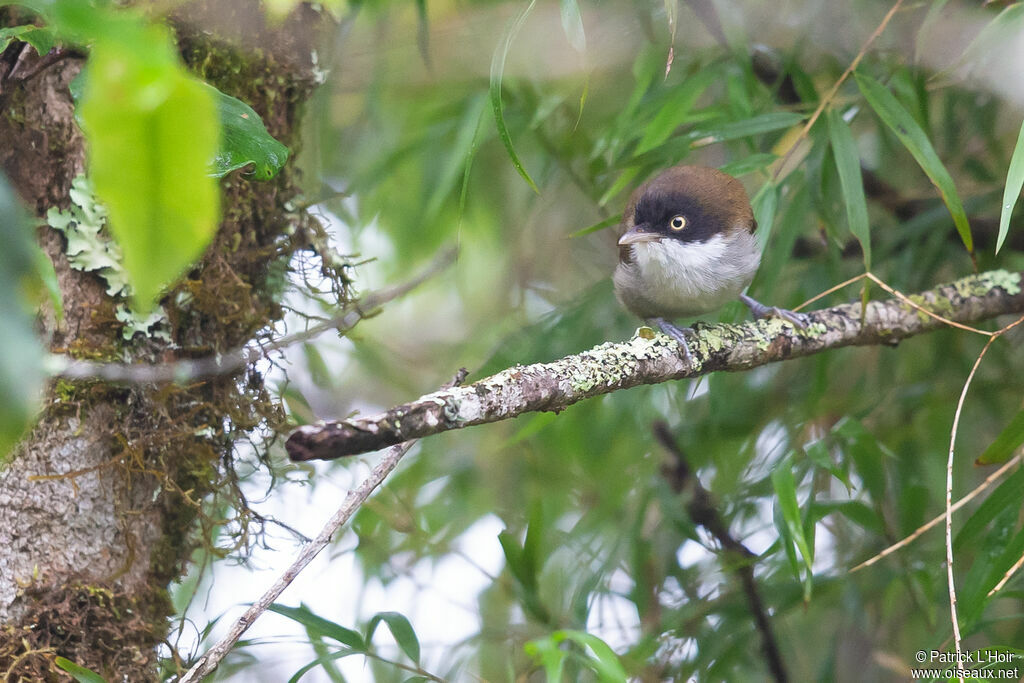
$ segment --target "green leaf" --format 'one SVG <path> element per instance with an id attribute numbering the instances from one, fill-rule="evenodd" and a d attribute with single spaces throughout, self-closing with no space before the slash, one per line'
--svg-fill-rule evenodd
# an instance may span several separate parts
<path id="1" fill-rule="evenodd" d="M 207 88 L 216 101 L 221 133 L 217 150 L 209 162 L 208 174 L 213 177 L 220 178 L 233 171 L 249 167 L 247 173 L 258 180 L 268 180 L 276 176 L 289 157 L 289 149 L 270 135 L 258 114 L 244 102 L 226 94 L 204 82 L 203 86 Z M 69 89 L 76 104 L 75 114 L 77 123 L 82 126 L 80 103 L 86 88 L 87 71 L 83 70 L 69 83 Z"/>
<path id="2" fill-rule="evenodd" d="M 572 630 L 563 630 L 555 634 L 589 649 L 594 653 L 587 661 L 598 675 L 600 681 L 604 683 L 625 683 L 627 675 L 617 655 L 605 642 L 596 636 L 585 632 Z"/>
<path id="3" fill-rule="evenodd" d="M 350 656 L 364 653 L 354 651 L 350 649 L 344 649 L 321 656 L 320 656 L 305 665 L 298 670 L 289 678 L 288 683 L 297 683 L 306 673 L 315 668 L 322 666 L 326 669 L 328 664 L 337 660 Z"/>
<path id="4" fill-rule="evenodd" d="M 33 47 L 40 56 L 47 54 L 54 46 L 56 42 L 56 36 L 51 28 L 32 25 L 21 25 L 19 26 L 0 28 L 0 52 L 4 51 L 12 41 L 19 40 L 27 43 Z"/>
<path id="5" fill-rule="evenodd" d="M 1008 233 L 1010 220 L 1014 207 L 1024 186 L 1024 124 L 1022 124 L 1012 155 L 1007 175 L 1002 202 L 997 240 L 995 251 L 998 254 Z"/>
<path id="6" fill-rule="evenodd" d="M 208 165 L 217 150 L 218 130 L 215 100 L 209 87 L 188 75 L 180 64 L 166 28 L 131 23 L 130 29 L 98 39 L 93 45 L 81 105 L 83 127 L 89 143 L 89 174 L 96 192 L 109 211 L 109 227 L 122 249 L 124 265 L 132 284 L 135 307 L 142 315 L 150 310 L 163 289 L 180 276 L 188 266 L 198 259 L 216 232 L 219 214 L 219 196 L 216 181 L 208 176 Z"/>
<path id="7" fill-rule="evenodd" d="M 650 123 L 644 127 L 644 134 L 637 146 L 634 154 L 639 155 L 659 146 L 667 140 L 677 128 L 685 122 L 696 101 L 718 75 L 717 70 L 705 69 L 690 77 L 674 88 L 670 97 L 661 106 Z"/>
<path id="8" fill-rule="evenodd" d="M 751 201 L 753 211 L 757 227 L 755 235 L 759 246 L 763 253 L 773 228 L 779 200 L 779 187 L 771 182 L 763 184 Z"/>
<path id="9" fill-rule="evenodd" d="M 39 283 L 39 258 L 49 261 L 39 250 L 32 238 L 32 231 L 13 192 L 0 174 L 0 241 L 3 245 L 0 255 L 0 285 L 5 293 L 0 299 L 0 349 L 4 349 L 0 356 L 0 460 L 20 438 L 36 411 L 43 382 L 42 362 L 43 358 L 40 343 L 34 332 L 34 306 Z"/>
<path id="10" fill-rule="evenodd" d="M 621 216 L 613 215 L 598 222 L 590 226 L 575 231 L 566 236 L 569 238 L 576 238 L 591 234 L 615 225 L 621 222 Z"/>
<path id="11" fill-rule="evenodd" d="M 366 635 L 366 642 L 370 642 L 378 624 L 382 621 L 386 623 L 394 638 L 404 653 L 414 662 L 419 664 L 420 656 L 420 644 L 411 623 L 405 616 L 397 612 L 390 611 L 379 613 L 373 616 L 369 622 Z"/>
<path id="12" fill-rule="evenodd" d="M 235 170 L 250 167 L 252 175 L 259 180 L 268 180 L 274 177 L 286 162 L 289 156 L 289 149 L 269 134 L 261 118 L 249 105 L 203 82 L 216 102 L 221 129 L 220 143 L 211 165 L 210 175 L 219 178 Z"/>
<path id="13" fill-rule="evenodd" d="M 968 252 L 973 253 L 973 241 L 967 217 L 951 176 L 939 158 L 926 134 L 914 118 L 884 86 L 872 77 L 855 71 L 855 79 L 861 91 L 880 119 L 887 125 L 915 159 L 922 169 L 939 191 L 953 218 L 957 230 Z"/>
<path id="14" fill-rule="evenodd" d="M 1024 442 L 1024 410 L 1020 410 L 1012 419 L 1009 425 L 1002 431 L 977 460 L 977 465 L 989 465 L 1002 463 L 1009 459 L 1017 448 Z"/>
<path id="15" fill-rule="evenodd" d="M 796 483 L 792 470 L 787 463 L 783 463 L 772 471 L 771 479 L 776 495 L 780 511 L 788 532 L 803 558 L 806 568 L 810 571 L 813 564 L 813 550 L 806 537 L 796 494 Z"/>
<path id="16" fill-rule="evenodd" d="M 514 148 L 510 134 L 507 128 L 502 109 L 501 94 L 501 86 L 505 62 L 512 42 L 522 27 L 527 17 L 535 5 L 537 0 L 531 0 L 530 4 L 514 19 L 506 33 L 500 47 L 494 54 L 491 63 L 489 93 L 498 132 L 513 165 L 521 176 L 536 193 L 541 194 L 539 189 L 521 162 Z"/>
<path id="17" fill-rule="evenodd" d="M 851 130 L 838 110 L 830 108 L 826 115 L 828 130 L 843 195 L 849 229 L 861 245 L 864 257 L 865 269 L 870 270 L 871 262 L 870 228 L 859 155 Z"/>
<path id="18" fill-rule="evenodd" d="M 960 552 L 966 543 L 973 543 L 982 536 L 986 527 L 1000 514 L 1009 509 L 1017 509 L 1024 494 L 1024 469 L 1017 469 L 991 492 L 965 522 L 954 539 L 954 552 Z"/>
<path id="19" fill-rule="evenodd" d="M 586 52 L 586 39 L 580 9 L 577 0 L 560 0 L 561 20 L 563 29 L 570 44 L 577 52 L 582 53 Z"/>
<path id="20" fill-rule="evenodd" d="M 557 683 L 561 682 L 566 661 L 573 656 L 594 671 L 602 683 L 625 683 L 628 679 L 626 672 L 614 651 L 602 640 L 596 636 L 582 631 L 572 630 L 557 630 L 547 637 L 527 642 L 524 647 L 525 652 L 544 667 L 547 681 Z M 583 648 L 588 648 L 592 654 L 584 657 L 578 651 L 566 650 L 559 646 L 566 641 L 570 641 Z"/>
<path id="21" fill-rule="evenodd" d="M 729 121 L 699 129 L 687 135 L 692 142 L 692 146 L 699 147 L 735 139 L 750 137 L 789 128 L 801 123 L 805 117 L 801 114 L 789 112 L 770 112 L 735 121 Z"/>
<path id="22" fill-rule="evenodd" d="M 289 618 L 301 624 L 314 634 L 331 638 L 351 648 L 357 652 L 364 653 L 368 650 L 366 643 L 359 633 L 323 618 L 315 614 L 305 605 L 298 607 L 291 607 L 275 603 L 270 606 L 268 610 Z"/>
<path id="23" fill-rule="evenodd" d="M 66 658 L 57 655 L 54 662 L 59 668 L 67 672 L 79 683 L 107 683 L 105 678 L 89 669 L 85 668 Z"/>

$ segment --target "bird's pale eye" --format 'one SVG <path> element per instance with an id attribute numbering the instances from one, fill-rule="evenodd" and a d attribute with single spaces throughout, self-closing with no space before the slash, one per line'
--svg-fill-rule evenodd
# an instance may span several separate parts
<path id="1" fill-rule="evenodd" d="M 685 217 L 681 215 L 677 215 L 672 218 L 669 222 L 670 228 L 674 231 L 680 231 L 686 227 L 687 222 Z"/>

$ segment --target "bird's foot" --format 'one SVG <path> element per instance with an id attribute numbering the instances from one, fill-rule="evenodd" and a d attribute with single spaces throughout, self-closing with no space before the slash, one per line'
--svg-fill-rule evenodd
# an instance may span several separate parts
<path id="1" fill-rule="evenodd" d="M 689 363 L 693 363 L 693 357 L 686 340 L 687 333 L 693 333 L 692 328 L 681 328 L 663 318 L 657 317 L 647 319 L 646 322 L 650 325 L 657 326 L 662 332 L 676 340 L 682 350 L 685 360 Z"/>
<path id="2" fill-rule="evenodd" d="M 783 308 L 766 306 L 745 294 L 741 294 L 739 298 L 743 303 L 749 307 L 755 318 L 778 317 L 790 322 L 795 326 L 801 328 L 807 328 L 810 323 L 810 318 L 806 314 L 792 311 Z"/>

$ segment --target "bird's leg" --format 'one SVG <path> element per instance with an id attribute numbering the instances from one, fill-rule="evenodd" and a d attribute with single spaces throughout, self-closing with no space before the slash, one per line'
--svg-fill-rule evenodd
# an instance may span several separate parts
<path id="1" fill-rule="evenodd" d="M 787 320 L 797 327 L 804 328 L 808 327 L 810 320 L 808 316 L 804 314 L 777 307 L 769 307 L 744 294 L 740 294 L 739 298 L 745 305 L 749 307 L 755 318 L 762 318 L 774 316 Z"/>
<path id="2" fill-rule="evenodd" d="M 676 340 L 683 352 L 684 357 L 687 362 L 693 363 L 693 357 L 687 344 L 686 337 L 686 332 L 692 332 L 692 328 L 680 328 L 672 323 L 660 317 L 647 318 L 646 321 L 649 325 L 656 326 L 664 333 Z"/>

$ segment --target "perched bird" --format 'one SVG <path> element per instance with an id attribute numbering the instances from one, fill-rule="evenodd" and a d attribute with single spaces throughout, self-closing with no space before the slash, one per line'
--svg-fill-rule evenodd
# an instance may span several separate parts
<path id="1" fill-rule="evenodd" d="M 712 311 L 737 298 L 744 302 L 756 317 L 779 316 L 802 328 L 808 324 L 805 315 L 775 307 L 768 307 L 743 294 L 759 267 L 760 251 L 753 234 L 756 224 L 750 203 L 742 184 L 731 176 L 713 168 L 679 165 L 666 170 L 634 191 L 624 212 L 621 235 L 618 240 L 620 258 L 613 277 L 617 298 L 629 310 L 675 339 L 689 361 L 692 357 L 685 338 L 693 329 L 676 327 L 669 319 L 695 316 Z"/>

